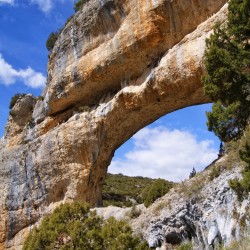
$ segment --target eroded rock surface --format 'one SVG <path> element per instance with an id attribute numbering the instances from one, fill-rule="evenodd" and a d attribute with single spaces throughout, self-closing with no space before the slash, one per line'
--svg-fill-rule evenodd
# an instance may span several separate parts
<path id="1" fill-rule="evenodd" d="M 234 240 L 240 241 L 244 237 L 249 236 L 249 205 L 250 207 L 249 197 L 247 197 L 240 203 L 236 194 L 229 186 L 229 180 L 236 178 L 241 178 L 241 173 L 242 167 L 235 165 L 233 170 L 226 170 L 227 164 L 223 165 L 223 161 L 228 157 L 226 156 L 217 163 L 225 167 L 219 176 L 210 181 L 211 170 L 206 170 L 195 177 L 182 183 L 163 197 L 157 200 L 153 205 L 143 212 L 139 218 L 135 219 L 132 223 L 134 230 L 141 233 L 148 242 L 150 246 L 160 250 L 173 249 L 171 246 L 185 242 L 192 241 L 193 249 L 201 250 L 206 250 L 219 249 L 220 245 L 228 246 Z"/>
<path id="2" fill-rule="evenodd" d="M 206 0 L 191 1 L 183 0 L 168 1 L 164 0 L 151 1 L 143 0 L 112 0 L 101 1 L 93 0 L 88 3 L 71 19 L 62 32 L 50 56 L 48 67 L 48 81 L 41 100 L 37 100 L 32 115 L 29 110 L 21 123 L 16 121 L 12 114 L 9 119 L 5 135 L 0 142 L 0 188 L 1 192 L 0 203 L 0 249 L 20 249 L 29 227 L 60 203 L 77 199 L 96 204 L 100 203 L 101 185 L 115 150 L 140 129 L 165 114 L 187 106 L 210 102 L 204 95 L 200 79 L 203 72 L 203 58 L 205 46 L 205 40 L 209 35 L 215 22 L 226 20 L 226 6 L 220 9 L 227 0 L 210 1 Z M 27 108 L 24 104 L 19 112 L 25 114 Z M 20 108 L 14 105 L 13 111 Z"/>
<path id="3" fill-rule="evenodd" d="M 99 208 L 95 208 L 97 214 L 107 219 L 113 216 L 118 220 L 124 220 L 128 221 L 136 234 L 141 235 L 148 243 L 151 248 L 158 250 L 173 250 L 182 243 L 191 242 L 193 250 L 208 250 L 219 249 L 223 246 L 227 246 L 232 245 L 230 249 L 241 249 L 241 248 L 231 244 L 235 241 L 240 242 L 249 241 L 250 229 L 249 231 L 250 219 L 250 197 L 244 197 L 240 202 L 235 192 L 229 186 L 229 181 L 236 178 L 242 179 L 241 173 L 243 166 L 239 159 L 230 153 L 220 158 L 203 171 L 198 173 L 191 179 L 185 180 L 180 183 L 175 185 L 166 195 L 156 200 L 152 205 L 147 208 L 142 204 L 136 207 L 138 217 L 131 216 L 131 208 L 123 208 L 111 206 Z M 243 243 L 246 245 L 242 249 L 247 249 L 249 243 Z M 219 170 L 219 174 L 215 175 L 214 169 Z"/>

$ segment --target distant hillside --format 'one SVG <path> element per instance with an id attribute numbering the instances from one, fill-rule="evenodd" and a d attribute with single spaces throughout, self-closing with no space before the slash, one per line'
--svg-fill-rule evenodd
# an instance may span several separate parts
<path id="1" fill-rule="evenodd" d="M 142 193 L 145 188 L 147 188 L 157 180 L 155 179 L 140 176 L 132 177 L 126 176 L 122 174 L 107 174 L 107 176 L 103 188 L 102 198 L 103 200 L 103 206 L 107 206 L 111 205 L 123 207 L 124 206 L 126 207 L 131 206 L 134 204 L 138 204 L 143 203 L 142 197 Z M 164 180 L 169 190 L 173 186 L 173 182 L 166 181 Z"/>

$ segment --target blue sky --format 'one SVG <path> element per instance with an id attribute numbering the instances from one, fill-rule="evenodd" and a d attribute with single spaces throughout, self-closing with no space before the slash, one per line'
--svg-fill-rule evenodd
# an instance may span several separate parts
<path id="1" fill-rule="evenodd" d="M 74 0 L 0 0 L 0 113 L 0 138 L 3 134 L 9 111 L 9 103 L 12 96 L 17 93 L 31 93 L 37 96 L 40 95 L 46 80 L 46 73 L 48 54 L 45 44 L 48 37 L 52 31 L 56 31 L 63 26 L 68 17 L 74 13 L 73 8 Z M 205 112 L 210 109 L 211 105 L 199 105 L 201 106 L 191 107 L 167 115 L 140 131 L 126 143 L 116 151 L 115 156 L 109 169 L 110 172 L 132 175 L 150 176 L 155 178 L 162 177 L 178 181 L 186 178 L 194 166 L 198 170 L 202 169 L 216 157 L 218 151 L 219 143 L 218 139 L 211 133 L 207 131 Z"/>
<path id="2" fill-rule="evenodd" d="M 52 31 L 56 31 L 63 26 L 67 18 L 74 13 L 73 8 L 73 0 L 52 0 L 0 0 L 0 110 L 1 114 L 0 119 L 0 136 L 3 136 L 4 128 L 9 111 L 8 107 L 11 97 L 17 93 L 31 93 L 37 96 L 40 95 L 46 80 L 46 73 L 48 54 L 45 44 L 48 37 Z"/>

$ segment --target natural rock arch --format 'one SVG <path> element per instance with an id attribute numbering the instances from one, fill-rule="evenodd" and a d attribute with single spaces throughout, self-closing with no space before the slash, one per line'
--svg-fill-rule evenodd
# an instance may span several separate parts
<path id="1" fill-rule="evenodd" d="M 33 103 L 34 99 L 31 95 L 17 101 L 7 124 L 5 135 L 0 142 L 0 173 L 1 177 L 0 188 L 2 192 L 0 200 L 0 249 L 12 248 L 19 249 L 29 226 L 35 223 L 46 213 L 51 211 L 60 202 L 75 200 L 84 200 L 93 204 L 98 204 L 100 200 L 102 183 L 115 150 L 135 133 L 161 116 L 184 107 L 210 102 L 203 92 L 201 77 L 203 73 L 203 58 L 205 46 L 205 38 L 209 36 L 215 22 L 225 20 L 226 6 L 208 20 L 207 17 L 218 11 L 226 1 L 225 0 L 211 1 L 204 0 L 194 1 L 181 0 L 175 1 L 160 0 L 156 1 L 136 0 L 131 1 L 117 0 L 98 1 L 94 0 L 84 6 L 83 10 L 76 14 L 64 28 L 50 56 L 48 67 L 48 82 L 43 94 L 43 100 L 38 100 L 33 112 L 27 103 Z"/>

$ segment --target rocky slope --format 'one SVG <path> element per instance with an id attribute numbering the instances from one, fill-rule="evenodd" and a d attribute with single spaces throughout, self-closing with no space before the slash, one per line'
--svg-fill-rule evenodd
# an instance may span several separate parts
<path id="1" fill-rule="evenodd" d="M 129 220 L 135 232 L 148 241 L 150 247 L 160 250 L 171 250 L 176 248 L 176 246 L 184 242 L 192 242 L 193 250 L 206 250 L 219 249 L 220 244 L 226 246 L 230 245 L 233 241 L 243 241 L 241 239 L 250 235 L 249 227 L 250 223 L 250 202 L 249 197 L 240 202 L 234 191 L 230 189 L 228 181 L 237 177 L 241 178 L 241 173 L 242 167 L 236 161 L 232 170 L 227 161 L 230 156 L 226 155 L 220 159 L 212 166 L 208 169 L 198 174 L 190 180 L 183 181 L 171 190 L 163 197 L 159 199 L 147 209 L 141 205 L 136 208 L 141 211 L 140 217 L 131 220 L 131 210 L 127 208 L 107 207 L 109 208 L 98 208 L 97 213 L 107 219 L 111 216 L 121 219 Z M 220 176 L 214 175 L 214 168 L 220 168 Z M 246 245 L 244 249 L 249 250 L 250 246 Z M 229 249 L 239 250 L 237 246 Z"/>
<path id="2" fill-rule="evenodd" d="M 235 194 L 229 187 L 228 181 L 233 178 L 239 175 L 239 168 L 237 172 L 226 171 L 212 181 L 206 184 L 206 172 L 197 177 L 193 181 L 184 183 L 175 190 L 175 189 L 165 197 L 161 199 L 156 203 L 136 221 L 134 225 L 137 230 L 143 225 L 144 228 L 143 233 L 148 242 L 151 247 L 161 247 L 161 249 L 168 249 L 167 247 L 163 248 L 168 244 L 179 244 L 184 241 L 192 241 L 195 249 L 213 249 L 221 243 L 227 245 L 233 241 L 241 238 L 243 231 L 243 224 L 250 221 L 245 219 L 249 214 L 249 200 L 245 200 L 243 203 L 239 203 Z M 151 217 L 148 216 L 150 213 Z"/>
<path id="3" fill-rule="evenodd" d="M 178 0 L 169 1 L 163 0 L 108 0 L 102 1 L 94 0 L 87 3 L 69 22 L 63 30 L 50 56 L 48 66 L 48 80 L 41 99 L 37 100 L 31 96 L 18 99 L 12 110 L 4 136 L 0 141 L 0 188 L 1 192 L 0 203 L 0 249 L 19 249 L 31 225 L 37 222 L 45 214 L 49 212 L 59 203 L 77 199 L 99 204 L 101 195 L 101 185 L 115 150 L 141 128 L 165 114 L 187 106 L 210 102 L 204 95 L 200 78 L 203 73 L 203 58 L 205 46 L 205 40 L 209 35 L 215 22 L 226 20 L 226 0 L 200 0 L 196 1 Z"/>

